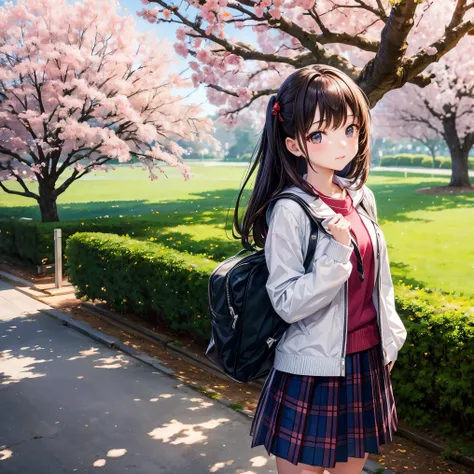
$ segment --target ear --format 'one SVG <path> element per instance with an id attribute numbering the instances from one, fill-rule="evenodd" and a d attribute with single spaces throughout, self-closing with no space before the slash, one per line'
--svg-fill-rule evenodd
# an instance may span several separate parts
<path id="1" fill-rule="evenodd" d="M 302 156 L 303 154 L 300 149 L 296 140 L 289 137 L 287 137 L 285 141 L 285 144 L 287 148 L 290 152 L 296 156 Z"/>

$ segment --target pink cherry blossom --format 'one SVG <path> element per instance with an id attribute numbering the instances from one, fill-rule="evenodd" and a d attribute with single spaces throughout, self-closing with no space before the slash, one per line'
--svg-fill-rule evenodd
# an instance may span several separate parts
<path id="1" fill-rule="evenodd" d="M 119 15 L 117 0 L 84 0 L 73 3 L 66 0 L 18 0 L 0 7 L 0 55 L 2 66 L 0 70 L 0 181 L 16 180 L 24 186 L 27 180 L 37 180 L 41 193 L 55 199 L 75 180 L 92 171 L 105 171 L 112 169 L 108 163 L 111 158 L 125 163 L 135 156 L 151 169 L 151 179 L 166 171 L 157 165 L 161 161 L 180 169 L 185 179 L 190 177 L 189 170 L 181 161 L 185 151 L 176 140 L 204 142 L 217 149 L 220 145 L 212 136 L 213 124 L 198 105 L 181 103 L 180 90 L 205 79 L 199 72 L 202 62 L 194 62 L 197 76 L 190 79 L 169 71 L 169 57 L 174 54 L 169 42 L 159 40 L 147 33 L 138 33 L 133 17 Z M 174 46 L 177 53 L 186 56 L 188 52 L 187 38 L 190 29 L 182 27 L 179 36 L 183 39 Z M 208 75 L 213 78 L 212 55 L 205 49 L 200 49 L 200 59 L 207 58 Z M 156 22 L 159 12 L 156 8 L 141 14 L 149 21 Z M 41 208 L 43 220 L 58 220 L 51 210 Z M 46 180 L 45 169 L 53 174 L 55 185 Z M 39 195 L 32 190 L 23 195 L 39 200 Z M 34 81 L 41 79 L 41 97 Z M 237 67 L 238 61 L 231 58 L 232 67 Z"/>
<path id="2" fill-rule="evenodd" d="M 374 59 L 374 49 L 381 41 L 387 18 L 393 18 L 394 9 L 407 8 L 406 15 L 414 15 L 404 27 L 407 32 L 406 48 L 400 67 L 391 68 L 400 74 L 418 62 L 421 66 L 417 73 L 421 76 L 430 61 L 438 61 L 450 50 L 444 46 L 452 20 L 467 31 L 467 21 L 474 21 L 474 9 L 471 5 L 472 0 L 381 0 L 337 0 L 257 0 L 250 2 L 236 1 L 160 0 L 160 5 L 175 6 L 195 27 L 194 31 L 187 27 L 178 28 L 177 41 L 185 41 L 186 35 L 197 55 L 193 60 L 211 67 L 191 78 L 195 86 L 203 83 L 211 87 L 218 86 L 223 99 L 217 100 L 217 94 L 211 93 L 213 103 L 223 103 L 219 110 L 221 116 L 233 112 L 245 121 L 257 119 L 257 125 L 261 125 L 262 115 L 258 113 L 264 107 L 268 97 L 296 67 L 319 62 L 319 58 L 334 58 L 331 64 L 341 68 L 356 80 L 368 62 Z M 396 89 L 398 81 L 395 76 L 392 82 L 378 78 L 372 82 L 370 77 L 364 83 L 373 106 L 390 88 L 389 83 Z M 237 89 L 249 89 L 247 106 L 235 96 Z M 229 53 L 241 57 L 240 64 L 230 63 L 226 58 Z M 205 46 L 193 45 L 196 35 L 207 42 Z M 233 33 L 232 25 L 243 33 L 237 38 L 228 38 Z M 246 39 L 244 31 L 251 31 L 257 34 Z M 327 41 L 318 42 L 317 38 L 325 39 L 326 34 L 330 35 Z M 379 51 L 378 58 L 384 57 L 383 51 Z M 378 80 L 384 83 L 384 87 L 379 87 Z M 377 68 L 369 68 L 369 75 Z M 455 7 L 460 15 L 455 18 Z M 253 100 L 254 94 L 259 94 L 259 98 Z M 402 20 L 399 11 L 397 22 Z M 418 53 L 429 61 L 422 60 Z M 260 95 L 261 89 L 267 92 Z"/>
<path id="3" fill-rule="evenodd" d="M 184 42 L 174 43 L 174 48 L 177 54 L 181 55 L 179 56 L 187 57 L 187 56 L 189 52 L 187 45 Z"/>

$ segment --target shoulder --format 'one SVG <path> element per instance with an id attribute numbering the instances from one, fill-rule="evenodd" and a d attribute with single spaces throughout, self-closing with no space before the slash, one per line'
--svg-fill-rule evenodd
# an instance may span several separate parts
<path id="1" fill-rule="evenodd" d="M 374 194 L 373 192 L 365 183 L 362 188 L 364 194 L 372 199 L 375 199 Z"/>
<path id="2" fill-rule="evenodd" d="M 271 216 L 268 221 L 280 224 L 295 225 L 299 228 L 306 226 L 306 220 L 309 220 L 300 204 L 293 200 L 288 198 L 282 198 L 277 200 L 268 211 Z"/>
<path id="3" fill-rule="evenodd" d="M 365 184 L 364 184 L 362 188 L 364 194 L 369 201 L 370 204 L 374 206 L 376 205 L 376 201 L 375 196 L 372 190 Z"/>
<path id="4" fill-rule="evenodd" d="M 373 192 L 369 187 L 364 184 L 363 188 L 361 189 L 363 190 L 366 201 L 370 207 L 373 216 L 376 222 L 378 222 L 378 218 L 377 207 L 375 196 Z"/>

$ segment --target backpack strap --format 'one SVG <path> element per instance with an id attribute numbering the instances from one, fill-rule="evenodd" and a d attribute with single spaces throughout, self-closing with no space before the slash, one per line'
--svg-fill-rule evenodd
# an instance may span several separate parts
<path id="1" fill-rule="evenodd" d="M 309 243 L 304 264 L 305 271 L 307 271 L 314 257 L 315 252 L 317 244 L 318 236 L 318 227 L 314 220 L 311 220 L 311 232 L 310 236 Z"/>
<path id="2" fill-rule="evenodd" d="M 275 199 L 288 198 L 295 201 L 299 203 L 309 218 L 311 225 L 311 232 L 307 251 L 304 263 L 304 267 L 306 271 L 307 271 L 314 257 L 315 252 L 317 244 L 318 236 L 318 231 L 320 230 L 327 233 L 321 224 L 320 220 L 317 219 L 311 211 L 309 206 L 305 200 L 298 196 L 294 194 L 290 193 L 282 193 L 271 200 Z"/>
<path id="3" fill-rule="evenodd" d="M 331 235 L 324 228 L 321 223 L 321 219 L 316 218 L 312 212 L 308 203 L 301 197 L 291 193 L 283 193 L 271 199 L 276 199 L 287 198 L 291 199 L 299 203 L 310 219 L 312 226 L 312 230 L 310 240 L 310 247 L 307 253 L 307 257 L 305 260 L 305 269 L 309 268 L 306 266 L 310 262 L 314 255 L 315 247 L 316 249 L 317 237 L 312 239 L 313 233 L 313 228 L 315 228 L 316 232 L 321 231 L 326 234 Z M 360 281 L 364 281 L 364 270 L 362 258 L 356 241 L 352 235 L 350 240 L 353 244 L 354 252 L 356 253 L 357 265 L 357 269 L 359 273 L 359 277 Z M 312 249 L 312 245 L 314 242 L 314 249 Z"/>

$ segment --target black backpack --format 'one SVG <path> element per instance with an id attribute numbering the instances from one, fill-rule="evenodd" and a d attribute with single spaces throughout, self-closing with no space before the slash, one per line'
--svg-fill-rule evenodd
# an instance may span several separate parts
<path id="1" fill-rule="evenodd" d="M 220 263 L 210 275 L 208 286 L 209 309 L 211 322 L 211 339 L 205 355 L 212 363 L 232 379 L 238 382 L 247 382 L 267 375 L 273 366 L 275 346 L 289 326 L 275 311 L 270 301 L 266 287 L 269 274 L 265 258 L 264 249 L 259 250 L 253 249 L 249 255 L 243 255 L 250 250 L 243 249 L 234 256 Z M 311 234 L 304 266 L 307 271 L 314 256 L 319 231 L 327 233 L 321 223 L 322 219 L 315 218 L 306 202 L 300 197 L 290 193 L 283 193 L 273 199 L 287 198 L 297 201 L 311 219 Z"/>

